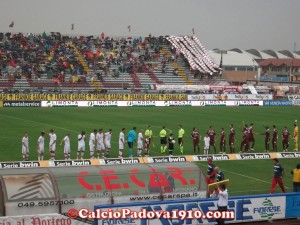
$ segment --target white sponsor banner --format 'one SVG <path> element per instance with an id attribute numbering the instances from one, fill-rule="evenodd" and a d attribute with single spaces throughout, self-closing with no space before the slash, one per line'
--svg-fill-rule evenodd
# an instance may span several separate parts
<path id="1" fill-rule="evenodd" d="M 226 101 L 226 106 L 263 106 L 263 101 Z"/>
<path id="2" fill-rule="evenodd" d="M 156 101 L 127 101 L 127 106 L 135 107 L 136 106 L 156 106 Z"/>
<path id="3" fill-rule="evenodd" d="M 28 224 L 37 225 L 59 225 L 57 224 L 64 225 L 81 225 L 92 224 L 92 221 L 89 221 L 90 223 L 85 222 L 69 218 L 69 217 L 59 214 L 38 214 L 40 215 L 34 214 L 36 215 L 26 215 L 18 216 L 0 217 L 0 224 L 7 225 L 5 224 L 14 225 L 30 225 Z"/>
<path id="4" fill-rule="evenodd" d="M 204 106 L 226 106 L 226 101 L 204 101 L 199 104 L 204 104 Z"/>
<path id="5" fill-rule="evenodd" d="M 294 152 L 284 152 L 280 153 L 277 153 L 277 158 L 300 158 L 300 153 Z"/>
<path id="6" fill-rule="evenodd" d="M 201 94 L 197 95 L 188 95 L 188 100 L 194 101 L 213 100 L 272 100 L 273 98 L 273 96 L 269 94 L 223 94 L 219 95 L 215 94 Z"/>
<path id="7" fill-rule="evenodd" d="M 75 107 L 82 106 L 82 104 L 87 104 L 87 101 L 42 101 L 42 102 L 41 106 L 44 107 Z"/>
<path id="8" fill-rule="evenodd" d="M 89 103 L 88 101 L 86 105 L 86 102 L 81 102 L 84 104 L 82 105 L 78 105 L 80 106 L 95 107 L 103 107 L 107 106 L 109 107 L 114 106 L 118 106 L 118 101 L 89 101 Z"/>
<path id="9" fill-rule="evenodd" d="M 217 199 L 199 199 L 197 200 L 177 200 L 173 201 L 136 203 L 134 205 L 128 204 L 104 205 L 95 206 L 96 209 L 101 209 L 102 212 L 109 208 L 120 211 L 124 208 L 138 212 L 143 211 L 146 217 L 147 212 L 159 211 L 163 211 L 162 217 L 159 219 L 154 218 L 149 220 L 145 219 L 135 219 L 128 217 L 125 219 L 110 219 L 112 220 L 102 219 L 96 220 L 96 224 L 102 225 L 117 224 L 146 225 L 172 225 L 179 224 L 183 225 L 192 224 L 216 224 L 215 219 L 202 218 L 194 219 L 179 219 L 181 218 L 171 219 L 167 218 L 168 214 L 167 212 L 178 211 L 182 210 L 187 211 L 191 210 L 195 211 L 199 211 L 204 215 L 211 211 L 213 212 L 217 210 Z M 233 212 L 234 216 L 233 218 L 225 223 L 238 223 L 256 221 L 263 221 L 279 219 L 285 219 L 286 197 L 284 196 L 275 196 L 265 195 L 267 196 L 254 197 L 248 196 L 237 198 L 229 199 L 228 204 L 228 211 Z"/>
<path id="10" fill-rule="evenodd" d="M 217 96 L 213 94 L 200 94 L 198 95 L 188 95 L 188 100 L 194 101 L 198 101 L 213 100 L 217 100 L 216 96 L 217 98 Z"/>
<path id="11" fill-rule="evenodd" d="M 154 106 L 158 107 L 181 106 L 194 106 L 198 107 L 205 106 L 263 106 L 263 101 L 247 100 L 249 101 L 227 101 L 223 100 L 197 101 L 193 101 L 188 101 L 42 101 L 41 107 L 141 107 L 145 107 Z"/>
<path id="12" fill-rule="evenodd" d="M 288 95 L 288 99 L 292 101 L 296 100 L 300 100 L 300 95 Z"/>
<path id="13" fill-rule="evenodd" d="M 197 155 L 193 156 L 193 161 L 208 161 L 206 160 L 210 157 L 215 161 L 223 161 L 230 160 L 230 158 L 229 154 L 221 154 L 219 155 L 208 155 L 210 156 L 204 155 Z"/>

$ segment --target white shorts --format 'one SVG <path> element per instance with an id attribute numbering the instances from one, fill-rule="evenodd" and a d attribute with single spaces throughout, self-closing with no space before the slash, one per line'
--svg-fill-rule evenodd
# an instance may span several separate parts
<path id="1" fill-rule="evenodd" d="M 85 150 L 85 146 L 78 146 L 78 151 L 84 152 Z"/>
<path id="2" fill-rule="evenodd" d="M 143 149 L 143 143 L 142 142 L 138 142 L 138 149 Z"/>
<path id="3" fill-rule="evenodd" d="M 56 145 L 55 144 L 51 145 L 53 146 L 49 145 L 49 150 L 55 152 L 56 150 Z"/>
<path id="4" fill-rule="evenodd" d="M 89 147 L 90 147 L 90 151 L 93 152 L 95 151 L 95 145 L 94 144 L 90 144 Z"/>
<path id="5" fill-rule="evenodd" d="M 43 153 L 44 153 L 44 146 L 39 146 L 38 151 L 38 152 Z"/>
<path id="6" fill-rule="evenodd" d="M 119 143 L 119 150 L 124 150 L 124 143 L 120 142 Z"/>
<path id="7" fill-rule="evenodd" d="M 209 150 L 209 145 L 205 145 L 204 148 L 204 150 Z"/>
<path id="8" fill-rule="evenodd" d="M 111 147 L 111 143 L 109 142 L 105 142 L 105 144 L 106 148 L 110 149 Z"/>
<path id="9" fill-rule="evenodd" d="M 97 150 L 105 150 L 105 148 L 104 143 L 98 143 L 97 146 Z"/>
<path id="10" fill-rule="evenodd" d="M 29 153 L 29 149 L 24 147 L 22 147 L 22 154 L 28 154 Z"/>
<path id="11" fill-rule="evenodd" d="M 70 152 L 70 146 L 64 146 L 64 152 L 65 154 L 69 154 Z"/>

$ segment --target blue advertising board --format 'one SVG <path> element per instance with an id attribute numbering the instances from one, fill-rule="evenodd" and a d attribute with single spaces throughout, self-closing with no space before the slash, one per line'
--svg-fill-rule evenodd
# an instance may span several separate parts
<path id="1" fill-rule="evenodd" d="M 233 197 L 229 198 L 228 207 L 228 211 L 233 212 L 234 216 L 233 219 L 227 220 L 226 223 L 249 222 L 254 221 L 273 220 L 286 218 L 286 194 L 276 194 L 272 195 L 268 194 L 268 195 L 247 196 Z M 143 210 L 150 212 L 158 212 L 187 211 L 192 210 L 200 211 L 204 215 L 210 212 L 217 212 L 217 199 L 209 198 L 207 199 L 181 200 L 152 202 L 134 203 L 129 203 L 110 205 L 99 205 L 94 207 L 95 212 L 97 210 L 106 211 L 104 210 L 120 211 L 124 208 L 133 212 L 139 212 Z M 95 219 L 95 224 L 104 225 L 120 224 L 141 225 L 178 225 L 201 224 L 215 224 L 216 220 L 213 218 L 204 217 L 191 219 L 192 218 L 160 218 L 144 219 L 132 218 L 129 216 L 125 218 L 116 219 Z"/>
<path id="2" fill-rule="evenodd" d="M 288 100 L 276 100 L 278 101 L 270 100 L 265 100 L 264 102 L 264 106 L 292 106 L 293 104 L 293 102 Z"/>

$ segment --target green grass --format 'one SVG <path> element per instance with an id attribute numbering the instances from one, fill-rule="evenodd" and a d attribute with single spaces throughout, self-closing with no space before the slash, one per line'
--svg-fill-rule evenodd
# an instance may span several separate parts
<path id="1" fill-rule="evenodd" d="M 219 167 L 221 171 L 225 174 L 225 179 L 230 179 L 230 184 L 228 188 L 230 196 L 262 194 L 270 193 L 271 182 L 273 175 L 273 160 L 253 160 L 241 161 L 235 160 L 237 161 L 218 161 L 214 164 Z M 291 170 L 295 168 L 297 163 L 299 163 L 299 159 L 280 159 L 280 164 L 284 167 L 285 171 L 285 175 L 283 179 L 285 188 L 287 192 L 291 192 L 293 190 Z M 205 162 L 198 163 L 205 172 L 207 168 L 207 163 Z M 277 184 L 277 186 L 274 193 L 279 193 L 282 191 Z"/>
<path id="2" fill-rule="evenodd" d="M 106 131 L 111 127 L 113 131 L 111 157 L 117 157 L 118 151 L 118 138 L 121 128 L 125 127 L 128 132 L 135 125 L 138 131 L 141 129 L 146 129 L 148 125 L 152 125 L 154 137 L 155 147 L 151 149 L 152 155 L 158 155 L 159 149 L 159 141 L 158 134 L 164 124 L 168 128 L 168 132 L 173 131 L 177 140 L 178 124 L 182 124 L 186 133 L 186 137 L 184 147 L 184 154 L 188 155 L 193 153 L 192 146 L 192 142 L 189 136 L 193 126 L 198 127 L 202 138 L 204 134 L 212 124 L 219 135 L 220 128 L 224 126 L 227 136 L 229 131 L 228 124 L 233 122 L 236 132 L 236 147 L 240 145 L 242 120 L 249 124 L 254 121 L 254 127 L 255 133 L 264 133 L 264 125 L 273 126 L 271 125 L 276 124 L 280 133 L 284 126 L 287 126 L 292 133 L 293 129 L 293 122 L 299 114 L 300 108 L 294 107 L 173 107 L 126 107 L 122 108 L 108 107 L 102 108 L 0 108 L 1 127 L 0 132 L 0 146 L 1 152 L 0 161 L 18 161 L 22 159 L 21 154 L 21 140 L 25 131 L 29 132 L 30 148 L 30 160 L 37 160 L 37 140 L 42 130 L 48 131 L 54 129 L 60 142 L 67 133 L 71 133 L 71 158 L 76 158 L 77 140 L 78 133 L 85 130 L 88 135 L 94 129 L 102 128 Z M 273 173 L 272 160 L 250 160 L 246 161 L 215 162 L 231 181 L 230 189 L 231 195 L 269 193 L 270 184 Z M 292 185 L 291 176 L 289 173 L 299 160 L 293 159 L 286 159 L 281 161 L 287 172 L 286 180 L 285 184 L 290 192 Z M 258 134 L 256 140 L 255 152 L 264 152 L 264 136 Z M 57 145 L 57 154 L 56 159 L 63 159 L 63 146 Z M 45 143 L 45 159 L 49 159 L 49 153 L 48 148 L 49 138 L 47 135 Z M 206 163 L 200 163 L 200 167 L 206 171 Z M 88 142 L 86 142 L 86 158 L 88 158 Z M 203 141 L 201 141 L 201 153 L 203 153 Z M 176 146 L 175 155 L 179 153 L 178 146 Z M 294 148 L 291 140 L 290 151 Z M 125 151 L 125 157 L 128 153 L 128 147 Z M 278 148 L 281 150 L 281 143 Z"/>

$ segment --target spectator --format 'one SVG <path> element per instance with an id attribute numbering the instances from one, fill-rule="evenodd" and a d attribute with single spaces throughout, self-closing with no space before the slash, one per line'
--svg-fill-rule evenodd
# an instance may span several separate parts
<path id="1" fill-rule="evenodd" d="M 218 210 L 219 212 L 223 212 L 227 211 L 228 199 L 228 193 L 225 185 L 220 185 L 218 190 L 218 194 L 217 197 L 219 198 L 218 203 Z M 218 225 L 222 225 L 225 224 L 224 219 L 222 218 L 218 219 L 216 219 Z"/>
<path id="2" fill-rule="evenodd" d="M 178 69 L 177 68 L 173 70 L 173 74 L 174 76 L 178 76 Z"/>
<path id="3" fill-rule="evenodd" d="M 293 176 L 293 192 L 300 192 L 300 164 L 297 164 L 296 168 L 291 171 L 291 173 Z"/>

